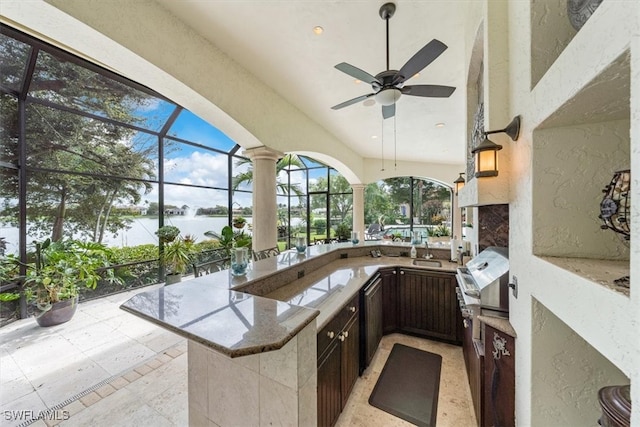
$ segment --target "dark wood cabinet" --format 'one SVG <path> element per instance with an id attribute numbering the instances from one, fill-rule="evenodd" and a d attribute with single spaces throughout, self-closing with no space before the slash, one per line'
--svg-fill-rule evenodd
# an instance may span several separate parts
<path id="1" fill-rule="evenodd" d="M 363 318 L 364 337 L 363 368 L 369 365 L 383 336 L 383 304 L 382 277 L 377 273 L 372 280 L 363 290 L 364 315 Z"/>
<path id="2" fill-rule="evenodd" d="M 484 400 L 484 426 L 506 427 L 515 426 L 515 338 L 485 324 L 484 329 Z"/>
<path id="3" fill-rule="evenodd" d="M 454 343 L 460 344 L 462 340 L 462 320 L 459 309 L 455 289 L 457 284 L 454 275 L 445 273 L 406 268 L 400 268 L 399 272 L 398 285 L 398 302 L 397 306 L 399 330 L 405 333 L 443 340 Z"/>
<path id="4" fill-rule="evenodd" d="M 482 341 L 473 339 L 472 323 L 473 319 L 465 319 L 464 323 L 465 325 L 463 337 L 463 352 L 474 410 L 479 427 L 484 425 L 483 413 L 484 401 L 484 346 Z"/>
<path id="5" fill-rule="evenodd" d="M 398 319 L 397 272 L 396 268 L 380 269 L 379 272 L 381 280 L 382 302 L 382 312 L 383 334 L 387 334 L 395 332 L 398 330 Z"/>
<path id="6" fill-rule="evenodd" d="M 360 346 L 359 295 L 357 295 L 337 313 L 317 335 L 318 361 L 317 386 L 317 404 L 318 426 L 333 426 L 337 420 L 359 375 L 360 361 Z"/>
<path id="7" fill-rule="evenodd" d="M 359 369 L 360 365 L 359 358 L 359 346 L 360 342 L 359 337 L 359 326 L 358 315 L 352 317 L 339 338 L 341 342 L 340 348 L 341 354 L 341 397 L 342 409 L 346 404 L 350 393 L 359 375 Z"/>
<path id="8" fill-rule="evenodd" d="M 341 357 L 339 341 L 335 340 L 329 345 L 327 352 L 318 361 L 317 384 L 317 397 L 318 401 L 317 405 L 318 426 L 332 426 L 337 420 L 342 409 L 341 384 L 340 372 L 341 362 Z"/>

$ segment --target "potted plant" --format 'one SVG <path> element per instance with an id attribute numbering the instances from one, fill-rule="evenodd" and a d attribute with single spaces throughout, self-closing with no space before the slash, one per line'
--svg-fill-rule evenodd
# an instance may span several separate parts
<path id="1" fill-rule="evenodd" d="M 179 236 L 180 232 L 179 228 L 172 226 L 161 226 L 155 233 L 159 238 L 160 242 L 164 244 L 172 242 Z"/>
<path id="2" fill-rule="evenodd" d="M 236 216 L 238 217 L 234 217 L 232 223 L 234 228 L 240 229 L 244 228 L 246 224 L 246 220 L 245 218 L 241 216 Z"/>
<path id="3" fill-rule="evenodd" d="M 187 270 L 192 261 L 192 256 L 194 253 L 194 246 L 195 240 L 189 236 L 181 237 L 179 236 L 171 242 L 165 245 L 163 249 L 163 253 L 161 259 L 163 265 L 166 269 L 165 284 L 169 285 L 175 283 L 180 282 L 182 276 Z"/>
<path id="4" fill-rule="evenodd" d="M 111 282 L 122 283 L 122 279 L 116 275 L 115 270 L 109 268 L 112 253 L 107 247 L 99 243 L 91 242 L 83 242 L 72 240 L 52 242 L 48 238 L 44 243 L 37 245 L 35 265 L 30 265 L 26 275 L 25 290 L 28 300 L 34 303 L 39 312 L 35 317 L 40 326 L 51 326 L 66 322 L 71 319 L 76 310 L 79 293 L 82 287 L 95 289 L 99 281 L 104 280 Z"/>

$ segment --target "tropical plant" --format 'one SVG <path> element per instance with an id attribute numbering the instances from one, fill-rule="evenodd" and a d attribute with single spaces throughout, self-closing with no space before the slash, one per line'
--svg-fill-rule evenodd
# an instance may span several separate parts
<path id="1" fill-rule="evenodd" d="M 232 222 L 234 227 L 239 229 L 244 228 L 244 227 L 246 224 L 246 220 L 245 218 L 241 216 L 236 216 L 238 217 L 234 217 Z"/>
<path id="2" fill-rule="evenodd" d="M 162 226 L 154 233 L 158 236 L 161 243 L 167 243 L 172 242 L 180 235 L 180 231 L 177 227 L 173 226 Z"/>
<path id="3" fill-rule="evenodd" d="M 302 190 L 298 184 L 294 184 L 284 183 L 279 180 L 281 173 L 292 166 L 299 168 L 303 168 L 306 166 L 296 154 L 287 154 L 276 162 L 276 168 L 277 190 L 278 194 L 294 194 L 299 197 L 304 194 Z M 240 173 L 233 177 L 232 186 L 233 191 L 237 190 L 244 185 L 252 184 L 253 180 L 253 170 L 251 166 L 245 171 Z M 240 158 L 235 165 L 237 167 L 252 163 L 250 159 L 244 158 Z"/>
<path id="4" fill-rule="evenodd" d="M 19 273 L 18 269 L 20 264 L 19 260 L 13 255 L 6 256 L 2 256 L 0 259 L 0 284 L 5 284 L 10 283 L 17 280 Z"/>
<path id="5" fill-rule="evenodd" d="M 336 226 L 335 230 L 336 236 L 340 241 L 345 241 L 349 239 L 351 231 L 351 228 L 345 223 L 341 223 Z"/>
<path id="6" fill-rule="evenodd" d="M 432 229 L 428 229 L 429 232 L 429 236 L 434 237 L 444 237 L 449 236 L 451 235 L 451 231 L 448 227 L 443 224 L 442 224 Z"/>
<path id="7" fill-rule="evenodd" d="M 219 245 L 227 250 L 227 253 L 230 255 L 232 247 L 251 247 L 252 241 L 251 236 L 247 234 L 242 230 L 233 232 L 235 231 L 229 226 L 224 226 L 219 233 L 211 231 L 205 233 L 205 235 L 218 239 Z"/>
<path id="8" fill-rule="evenodd" d="M 191 262 L 194 251 L 194 240 L 186 237 L 185 238 L 177 237 L 171 242 L 164 246 L 163 251 L 162 260 L 163 264 L 167 270 L 167 274 L 184 274 L 187 270 Z"/>
<path id="9" fill-rule="evenodd" d="M 33 301 L 40 311 L 48 311 L 54 303 L 78 297 L 81 288 L 95 289 L 99 282 L 103 280 L 112 283 L 122 283 L 122 279 L 116 275 L 116 271 L 110 267 L 111 253 L 110 249 L 99 243 L 70 240 L 55 242 L 48 239 L 40 245 L 37 245 L 35 265 L 29 265 L 25 283 L 26 294 L 29 301 Z"/>

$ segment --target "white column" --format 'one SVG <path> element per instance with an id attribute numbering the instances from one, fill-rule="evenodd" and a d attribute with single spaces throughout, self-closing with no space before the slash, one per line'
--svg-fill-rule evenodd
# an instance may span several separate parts
<path id="1" fill-rule="evenodd" d="M 353 224 L 352 229 L 359 232 L 360 240 L 364 242 L 364 230 L 365 232 L 364 223 L 364 192 L 365 184 L 353 184 L 351 185 L 353 192 Z"/>
<path id="2" fill-rule="evenodd" d="M 455 237 L 461 240 L 462 238 L 462 223 L 461 219 L 462 215 L 461 209 L 459 206 L 459 198 L 457 194 L 455 194 L 455 186 L 452 190 L 452 220 L 453 218 L 452 225 L 452 238 Z"/>
<path id="3" fill-rule="evenodd" d="M 253 168 L 253 200 L 252 245 L 253 250 L 261 250 L 273 247 L 277 245 L 277 224 L 276 165 L 277 160 L 283 156 L 283 153 L 271 149 L 265 146 L 244 150 L 243 154 L 252 160 Z"/>

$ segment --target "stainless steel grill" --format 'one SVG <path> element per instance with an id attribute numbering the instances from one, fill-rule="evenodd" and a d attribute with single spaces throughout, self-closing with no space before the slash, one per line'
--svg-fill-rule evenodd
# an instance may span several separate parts
<path id="1" fill-rule="evenodd" d="M 474 339 L 480 339 L 479 322 L 474 318 L 481 314 L 502 317 L 508 317 L 509 307 L 508 289 L 509 271 L 508 249 L 500 247 L 488 247 L 465 265 L 467 266 L 458 268 L 456 276 L 458 287 L 457 293 L 462 315 L 465 319 L 465 328 L 470 322 L 473 326 L 473 335 Z"/>

